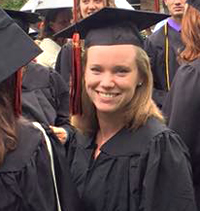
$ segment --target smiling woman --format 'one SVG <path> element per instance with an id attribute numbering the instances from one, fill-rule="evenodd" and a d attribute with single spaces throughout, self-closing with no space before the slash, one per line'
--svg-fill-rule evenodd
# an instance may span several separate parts
<path id="1" fill-rule="evenodd" d="M 143 44 L 138 28 L 142 29 L 151 26 L 153 20 L 160 21 L 158 14 L 142 12 L 112 8 L 105 8 L 69 28 L 64 32 L 69 37 L 78 28 L 85 42 L 85 52 L 82 102 L 83 106 L 83 113 L 76 116 L 76 127 L 80 129 L 67 141 L 67 154 L 70 161 L 70 169 L 73 179 L 77 186 L 79 194 L 84 202 L 87 211 L 100 211 L 104 210 L 111 211 L 117 210 L 124 211 L 134 211 L 138 210 L 159 211 L 171 210 L 182 211 L 187 207 L 187 211 L 196 211 L 191 175 L 191 170 L 187 155 L 187 150 L 177 135 L 163 124 L 163 117 L 152 99 L 152 89 L 153 81 L 148 57 L 142 48 Z"/>
<path id="2" fill-rule="evenodd" d="M 81 18 L 85 18 L 91 14 L 97 11 L 106 6 L 107 7 L 115 7 L 115 5 L 114 0 L 77 0 L 77 14 L 78 20 L 83 19 Z"/>
<path id="3" fill-rule="evenodd" d="M 112 113 L 118 112 L 119 117 L 124 113 L 126 109 L 126 105 L 131 101 L 134 96 L 137 87 L 141 80 L 136 66 L 135 61 L 136 50 L 134 46 L 130 45 L 120 45 L 116 46 L 94 46 L 88 49 L 87 54 L 87 61 L 85 71 L 85 87 L 89 97 L 95 105 L 98 114 L 103 112 L 110 113 L 110 118 Z"/>

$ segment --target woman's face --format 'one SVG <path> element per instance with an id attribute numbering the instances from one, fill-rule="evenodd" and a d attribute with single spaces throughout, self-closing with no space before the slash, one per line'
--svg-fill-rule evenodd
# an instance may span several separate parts
<path id="1" fill-rule="evenodd" d="M 85 18 L 90 15 L 106 6 L 105 0 L 80 0 L 80 10 L 82 18 Z"/>
<path id="2" fill-rule="evenodd" d="M 53 20 L 50 24 L 51 24 L 51 28 L 53 29 L 54 33 L 56 33 L 69 26 L 70 25 L 71 17 L 70 13 L 67 9 L 65 10 L 61 10 L 63 11 L 59 12 L 54 22 Z"/>
<path id="3" fill-rule="evenodd" d="M 140 82 L 140 78 L 138 72 L 135 61 L 136 50 L 133 45 L 114 45 L 112 46 L 94 46 L 89 48 L 87 54 L 87 61 L 85 71 L 85 85 L 86 91 L 89 97 L 95 106 L 98 113 L 106 113 L 123 112 L 126 105 L 130 102 L 134 95 L 137 86 Z"/>

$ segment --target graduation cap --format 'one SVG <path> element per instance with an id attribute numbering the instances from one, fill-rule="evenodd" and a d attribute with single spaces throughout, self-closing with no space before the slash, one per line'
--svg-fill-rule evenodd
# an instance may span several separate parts
<path id="1" fill-rule="evenodd" d="M 127 44 L 131 44 L 143 47 L 143 40 L 139 32 L 140 31 L 147 28 L 168 17 L 168 15 L 149 12 L 145 12 L 134 10 L 132 10 L 106 7 L 102 9 L 82 20 L 74 24 L 54 35 L 56 38 L 59 37 L 73 38 L 74 47 L 72 66 L 72 84 L 70 96 L 70 110 L 72 114 L 82 114 L 80 92 L 81 85 L 81 70 L 79 61 L 81 56 L 76 46 L 77 44 L 74 38 L 74 33 L 79 33 L 81 38 L 85 40 L 85 47 L 88 47 L 96 45 L 112 45 Z"/>
<path id="2" fill-rule="evenodd" d="M 7 79 L 9 77 L 22 67 L 26 65 L 28 63 L 34 58 L 41 53 L 40 49 L 23 30 L 8 16 L 4 10 L 0 8 L 0 62 L 0 83 Z"/>
<path id="3" fill-rule="evenodd" d="M 39 19 L 39 14 L 27 12 L 23 12 L 14 10 L 11 10 L 5 9 L 5 12 L 13 19 L 14 19 L 15 23 L 16 22 L 27 34 L 29 30 L 29 25 L 32 24 L 34 24 L 41 21 L 40 17 Z"/>
<path id="4" fill-rule="evenodd" d="M 200 1 L 198 0 L 187 0 L 186 3 L 187 3 L 195 8 L 200 11 Z"/>
<path id="5" fill-rule="evenodd" d="M 81 35 L 81 39 L 85 39 L 85 45 L 88 47 L 92 45 L 103 45 L 126 44 L 132 44 L 142 46 L 142 38 L 138 32 L 145 29 L 170 16 L 165 14 L 149 12 L 146 12 L 138 10 L 132 10 L 106 7 L 102 9 L 82 20 L 66 28 L 54 35 L 56 37 L 64 37 L 71 38 L 75 31 Z"/>

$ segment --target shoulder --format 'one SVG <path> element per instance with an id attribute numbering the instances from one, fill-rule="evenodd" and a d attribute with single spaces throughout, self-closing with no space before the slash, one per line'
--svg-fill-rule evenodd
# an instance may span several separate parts
<path id="1" fill-rule="evenodd" d="M 32 62 L 27 65 L 27 69 L 24 75 L 23 76 L 23 88 L 27 88 L 32 90 L 33 89 L 38 89 L 46 87 L 48 87 L 50 78 L 50 70 L 52 70 L 51 68 L 45 67 L 43 65 L 36 63 Z"/>
<path id="2" fill-rule="evenodd" d="M 64 45 L 62 47 L 59 53 L 60 56 L 63 57 L 67 56 L 71 56 L 72 50 L 73 49 L 72 45 L 72 41 L 71 40 L 69 41 Z"/>
<path id="3" fill-rule="evenodd" d="M 18 129 L 18 143 L 16 149 L 10 152 L 6 155 L 5 160 L 3 164 L 0 169 L 0 173 L 5 172 L 11 172 L 20 171 L 25 167 L 30 164 L 31 161 L 36 155 L 40 150 L 41 147 L 45 145 L 43 143 L 44 139 L 42 133 L 36 128 L 32 125 L 32 123 L 27 122 L 25 123 L 20 123 Z"/>
<path id="4" fill-rule="evenodd" d="M 162 26 L 160 29 L 159 29 L 155 32 L 149 36 L 148 36 L 144 42 L 144 48 L 148 53 L 148 54 L 152 51 L 154 51 L 159 49 L 163 49 L 164 45 L 164 30 Z M 154 55 L 150 55 L 152 56 L 156 56 L 156 54 L 152 54 Z"/>
<path id="5" fill-rule="evenodd" d="M 164 26 L 163 26 L 149 36 L 147 39 L 148 40 L 152 42 L 157 42 L 160 40 L 158 39 L 163 39 L 164 37 Z"/>
<path id="6" fill-rule="evenodd" d="M 187 66 L 191 68 L 192 69 L 196 69 L 194 70 L 200 71 L 200 59 L 195 59 L 195 60 L 187 64 Z"/>
<path id="7" fill-rule="evenodd" d="M 195 59 L 194 61 L 187 63 L 184 64 L 180 66 L 177 72 L 177 76 L 178 75 L 177 77 L 174 77 L 178 80 L 178 76 L 180 77 L 183 76 L 188 77 L 189 75 L 191 76 L 195 76 L 195 77 L 200 74 L 200 59 Z"/>

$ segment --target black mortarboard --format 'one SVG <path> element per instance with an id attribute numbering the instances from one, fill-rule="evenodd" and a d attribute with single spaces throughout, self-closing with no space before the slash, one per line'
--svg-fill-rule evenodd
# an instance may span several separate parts
<path id="1" fill-rule="evenodd" d="M 200 0 L 187 0 L 186 3 L 187 3 L 195 8 L 200 11 Z"/>
<path id="2" fill-rule="evenodd" d="M 14 10 L 11 10 L 5 9 L 5 12 L 13 19 L 14 19 L 15 22 L 27 33 L 28 33 L 29 27 L 30 24 L 34 24 L 41 21 L 40 17 L 39 19 L 39 14 L 27 12 L 18 11 Z"/>
<path id="3" fill-rule="evenodd" d="M 17 70 L 28 63 L 34 58 L 41 53 L 40 49 L 23 30 L 9 17 L 4 10 L 0 8 L 0 62 L 0 83 L 16 72 Z"/>
<path id="4" fill-rule="evenodd" d="M 168 15 L 157 13 L 134 10 L 121 9 L 117 8 L 108 8 L 106 7 L 90 16 L 63 30 L 56 34 L 55 33 L 55 37 L 64 37 L 71 38 L 74 33 L 76 32 L 80 33 L 81 38 L 85 40 L 85 45 L 88 47 L 94 45 L 103 45 L 126 44 L 130 44 L 142 46 L 142 39 L 139 33 L 139 31 L 147 28 L 168 17 Z"/>

